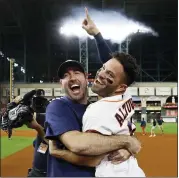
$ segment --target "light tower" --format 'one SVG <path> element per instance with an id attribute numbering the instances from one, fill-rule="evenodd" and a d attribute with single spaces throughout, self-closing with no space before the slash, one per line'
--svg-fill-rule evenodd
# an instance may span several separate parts
<path id="1" fill-rule="evenodd" d="M 83 66 L 85 70 L 85 72 L 89 73 L 88 72 L 88 41 L 87 37 L 81 38 L 79 36 L 79 49 L 80 61 Z"/>
<path id="2" fill-rule="evenodd" d="M 119 44 L 119 50 L 118 48 L 119 52 L 123 52 L 128 54 L 129 52 L 129 45 L 131 41 L 131 39 L 132 38 L 128 37 L 124 40 L 126 41 L 123 41 L 123 42 Z M 123 5 L 123 9 L 125 13 L 126 5 L 126 4 L 125 0 L 124 0 Z"/>
<path id="3" fill-rule="evenodd" d="M 14 59 L 10 59 L 10 84 L 9 82 L 10 86 L 10 94 L 9 92 L 10 96 L 10 101 L 11 103 L 14 98 L 14 64 L 15 60 Z"/>
<path id="4" fill-rule="evenodd" d="M 119 44 L 119 50 L 118 48 L 119 52 L 123 52 L 128 54 L 129 52 L 129 45 L 131 41 L 131 38 L 129 37 L 127 37 L 126 40 Z"/>

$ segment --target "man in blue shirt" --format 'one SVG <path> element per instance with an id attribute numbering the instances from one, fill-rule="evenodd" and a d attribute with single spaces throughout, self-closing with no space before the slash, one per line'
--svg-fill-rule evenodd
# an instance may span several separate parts
<path id="1" fill-rule="evenodd" d="M 146 120 L 145 122 L 144 118 L 142 118 L 141 125 L 140 125 L 142 129 L 142 134 L 145 135 L 146 135 L 145 129 L 146 127 Z"/>
<path id="2" fill-rule="evenodd" d="M 84 70 L 81 64 L 76 61 L 69 60 L 63 63 L 62 63 L 58 71 L 58 75 L 60 79 L 63 88 L 64 88 L 66 96 L 60 99 L 57 99 L 51 102 L 47 108 L 46 113 L 46 139 L 57 140 L 57 146 L 60 148 L 65 148 L 75 153 L 82 155 L 89 155 L 87 156 L 83 156 L 83 161 L 82 166 L 77 166 L 58 158 L 48 155 L 48 160 L 47 177 L 94 177 L 95 172 L 94 168 L 86 167 L 92 165 L 95 167 L 97 162 L 104 156 L 102 155 L 112 151 L 124 148 L 128 149 L 131 153 L 135 154 L 139 152 L 140 148 L 141 148 L 139 142 L 135 138 L 128 136 L 120 135 L 122 136 L 104 136 L 97 133 L 85 133 L 81 132 L 82 126 L 82 117 L 86 109 L 88 104 L 87 99 L 87 78 Z M 97 34 L 99 38 L 100 34 Z"/>
<path id="3" fill-rule="evenodd" d="M 163 122 L 164 122 L 162 118 L 163 117 L 161 117 L 157 119 L 158 126 L 161 131 L 161 135 L 162 134 L 164 133 L 163 126 Z"/>

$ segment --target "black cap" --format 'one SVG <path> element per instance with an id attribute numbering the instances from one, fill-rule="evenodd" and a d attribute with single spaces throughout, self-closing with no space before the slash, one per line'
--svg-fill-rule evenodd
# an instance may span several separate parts
<path id="1" fill-rule="evenodd" d="M 73 60 L 68 60 L 64 62 L 60 65 L 60 66 L 57 73 L 59 78 L 62 79 L 64 74 L 68 68 L 72 67 L 73 68 L 77 68 L 77 70 L 83 73 L 85 73 L 84 69 L 81 63 L 77 61 Z"/>

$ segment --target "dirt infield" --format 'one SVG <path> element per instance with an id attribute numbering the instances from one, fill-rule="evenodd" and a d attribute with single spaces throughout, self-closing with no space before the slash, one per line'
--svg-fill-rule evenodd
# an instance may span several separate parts
<path id="1" fill-rule="evenodd" d="M 27 177 L 28 168 L 31 168 L 32 164 L 33 154 L 33 148 L 34 147 L 30 146 L 10 156 L 9 156 L 1 161 L 1 177 Z"/>
<path id="2" fill-rule="evenodd" d="M 140 166 L 144 171 L 146 174 L 146 176 L 156 177 L 157 176 L 164 177 L 168 176 L 173 177 L 177 177 L 177 135 L 157 135 L 157 136 L 153 138 L 149 138 L 149 136 L 142 136 L 138 134 L 137 137 L 141 140 L 143 148 L 142 149 L 138 156 L 138 161 Z M 33 154 L 33 150 L 32 146 L 30 146 L 16 153 L 6 158 L 1 161 L 1 176 L 8 176 L 8 177 L 12 176 L 14 177 L 27 176 L 27 170 L 30 166 L 31 168 Z M 22 130 L 15 133 L 18 134 L 22 134 Z M 30 136 L 34 136 L 32 135 L 27 135 Z"/>
<path id="3" fill-rule="evenodd" d="M 1 160 L 1 177 L 26 177 L 27 175 L 28 168 L 31 168 L 32 164 L 33 154 L 33 146 L 30 146 L 20 151 Z M 34 139 L 36 135 L 36 131 L 32 130 L 24 130 L 26 131 L 20 130 L 14 130 L 13 132 L 12 139 L 14 135 L 15 136 L 32 137 L 34 137 Z M 1 136 L 7 136 L 7 134 L 5 132 L 1 131 Z"/>
<path id="4" fill-rule="evenodd" d="M 177 135 L 171 135 L 167 134 L 169 135 L 158 135 L 155 137 L 144 136 L 138 135 L 138 138 L 141 140 L 142 144 L 142 149 L 138 156 L 137 156 L 140 167 L 142 168 L 147 176 L 154 177 L 168 177 L 166 176 L 173 177 L 177 177 Z"/>
<path id="5" fill-rule="evenodd" d="M 35 137 L 37 132 L 34 130 L 24 130 L 26 131 L 20 130 L 13 130 L 12 138 L 14 136 L 32 137 Z M 0 135 L 3 136 L 7 136 L 7 133 L 1 130 Z"/>

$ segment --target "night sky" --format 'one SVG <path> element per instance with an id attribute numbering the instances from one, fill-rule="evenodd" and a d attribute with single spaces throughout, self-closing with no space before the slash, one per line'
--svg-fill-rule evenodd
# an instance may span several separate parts
<path id="1" fill-rule="evenodd" d="M 4 59 L 4 58 L 9 57 L 15 58 L 19 64 L 24 65 L 24 58 L 26 58 L 26 67 L 27 73 L 26 78 L 26 82 L 39 82 L 40 79 L 46 82 L 56 81 L 56 72 L 59 65 L 65 60 L 70 59 L 79 60 L 79 46 L 77 38 L 68 39 L 65 37 L 59 34 L 58 30 L 61 24 L 63 18 L 69 15 L 70 11 L 73 6 L 89 6 L 101 10 L 109 9 L 123 12 L 126 16 L 130 17 L 151 27 L 159 33 L 159 37 L 154 37 L 147 35 L 138 35 L 133 38 L 129 46 L 129 53 L 133 55 L 137 60 L 142 69 L 141 74 L 137 80 L 143 82 L 166 81 L 177 81 L 178 60 L 177 45 L 178 29 L 177 31 L 178 16 L 177 11 L 178 7 L 177 0 L 103 0 L 103 4 L 101 0 L 34 0 L 0 0 L 0 49 L 5 55 L 4 57 L 0 57 L 0 82 L 9 80 L 9 68 L 8 61 Z M 98 58 L 94 40 L 89 40 L 89 73 L 91 73 L 91 78 L 93 78 L 97 70 L 101 65 Z M 24 81 L 23 75 L 17 67 L 15 70 L 15 80 L 18 82 Z M 108 43 L 114 52 L 118 48 L 117 44 L 111 44 L 108 40 Z"/>

